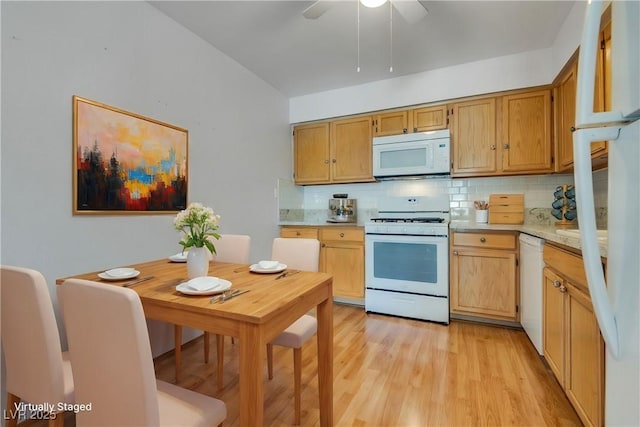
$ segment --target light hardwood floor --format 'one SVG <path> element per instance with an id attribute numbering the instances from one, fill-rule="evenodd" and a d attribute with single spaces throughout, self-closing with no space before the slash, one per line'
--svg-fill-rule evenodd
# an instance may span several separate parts
<path id="1" fill-rule="evenodd" d="M 582 426 L 580 421 L 551 372 L 545 365 L 523 331 L 474 323 L 454 321 L 448 326 L 419 321 L 365 313 L 362 308 L 335 304 L 334 309 L 334 420 L 335 426 L 404 427 L 431 426 Z M 239 425 L 238 400 L 238 346 L 227 337 L 225 344 L 224 388 L 218 392 L 214 349 L 210 363 L 204 365 L 202 337 L 183 346 L 182 386 L 226 401 L 228 412 L 224 427 Z M 274 380 L 267 380 L 265 359 L 265 426 L 293 425 L 293 372 L 292 351 L 276 347 L 274 351 Z M 303 347 L 302 426 L 319 426 L 316 351 L 315 338 Z M 171 352 L 157 358 L 155 362 L 157 378 L 174 383 L 174 358 Z M 73 417 L 68 417 L 64 426 L 74 426 Z M 211 336 L 211 348 L 215 349 L 215 337 Z"/>
<path id="2" fill-rule="evenodd" d="M 466 322 L 454 321 L 448 326 L 419 321 L 365 313 L 362 308 L 335 304 L 334 312 L 334 424 L 338 426 L 581 426 L 580 422 L 550 370 L 546 367 L 523 331 Z M 217 392 L 214 354 L 209 364 L 203 363 L 201 338 L 184 346 L 182 378 L 179 385 L 222 399 L 227 404 L 228 416 L 224 426 L 238 426 L 238 346 L 226 338 L 225 349 L 224 388 Z M 291 425 L 293 421 L 293 374 L 292 351 L 276 347 L 274 353 L 274 379 L 269 381 L 264 370 L 265 392 L 265 422 L 269 426 Z M 302 426 L 319 426 L 316 351 L 315 339 L 311 339 L 303 348 Z M 174 382 L 173 354 L 169 353 L 156 359 L 156 372 L 158 379 Z"/>

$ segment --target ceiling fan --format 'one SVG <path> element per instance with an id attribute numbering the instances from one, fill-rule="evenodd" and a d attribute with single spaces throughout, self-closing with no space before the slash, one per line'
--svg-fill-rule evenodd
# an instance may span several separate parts
<path id="1" fill-rule="evenodd" d="M 410 24 L 415 24 L 424 18 L 428 14 L 428 10 L 426 6 L 426 1 L 414 0 L 389 0 L 400 15 Z M 306 9 L 303 12 L 303 16 L 308 19 L 317 19 L 330 9 L 335 4 L 335 0 L 318 0 Z M 367 7 L 375 7 L 380 6 L 386 2 L 385 0 L 372 1 L 377 5 L 373 6 L 366 5 L 372 0 L 357 0 Z"/>

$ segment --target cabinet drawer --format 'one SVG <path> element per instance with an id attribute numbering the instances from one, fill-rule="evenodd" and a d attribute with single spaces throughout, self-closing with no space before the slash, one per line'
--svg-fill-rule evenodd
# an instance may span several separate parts
<path id="1" fill-rule="evenodd" d="M 507 249 L 515 249 L 517 241 L 515 234 L 482 233 L 463 233 L 457 232 L 453 234 L 453 246 L 466 246 L 482 248 Z"/>
<path id="2" fill-rule="evenodd" d="M 318 228 L 311 228 L 301 227 L 297 228 L 285 227 L 280 230 L 280 237 L 287 238 L 305 238 L 318 239 Z"/>
<path id="3" fill-rule="evenodd" d="M 338 241 L 347 241 L 364 242 L 364 230 L 360 228 L 335 228 L 321 228 L 320 233 L 322 242 L 323 241 L 333 240 Z"/>
<path id="4" fill-rule="evenodd" d="M 582 257 L 548 244 L 545 244 L 543 252 L 543 259 L 545 264 L 553 269 L 557 272 L 559 272 L 573 284 L 588 292 L 586 275 L 584 269 Z"/>

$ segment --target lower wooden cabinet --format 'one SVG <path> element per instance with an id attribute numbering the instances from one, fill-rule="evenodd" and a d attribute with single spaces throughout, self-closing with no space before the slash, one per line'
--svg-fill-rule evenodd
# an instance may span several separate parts
<path id="1" fill-rule="evenodd" d="M 351 302 L 363 302 L 364 294 L 364 231 L 363 227 L 335 226 L 324 226 L 320 227 L 281 227 L 280 237 L 295 238 L 318 238 L 321 244 L 319 266 L 319 270 L 333 275 L 333 289 L 334 297 L 343 298 Z"/>
<path id="2" fill-rule="evenodd" d="M 600 334 L 590 298 L 581 256 L 548 244 L 544 247 L 544 259 L 545 263 L 543 289 L 543 337 L 544 355 L 547 362 L 585 426 L 602 426 L 604 411 L 604 343 Z"/>
<path id="3" fill-rule="evenodd" d="M 517 322 L 519 318 L 518 306 L 519 292 L 519 282 L 517 260 L 517 234 L 513 232 L 490 232 L 453 232 L 451 237 L 450 276 L 450 313 L 499 320 Z"/>

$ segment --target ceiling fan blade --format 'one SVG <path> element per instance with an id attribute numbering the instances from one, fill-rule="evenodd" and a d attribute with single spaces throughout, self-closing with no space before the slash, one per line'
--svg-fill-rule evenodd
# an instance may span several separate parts
<path id="1" fill-rule="evenodd" d="M 322 15 L 329 10 L 332 6 L 332 2 L 324 0 L 318 0 L 306 9 L 303 12 L 303 16 L 308 19 L 316 19 Z"/>
<path id="2" fill-rule="evenodd" d="M 428 14 L 428 10 L 426 6 L 426 1 L 412 0 L 393 0 L 392 2 L 394 6 L 399 13 L 404 19 L 408 24 L 414 24 L 425 18 Z"/>

